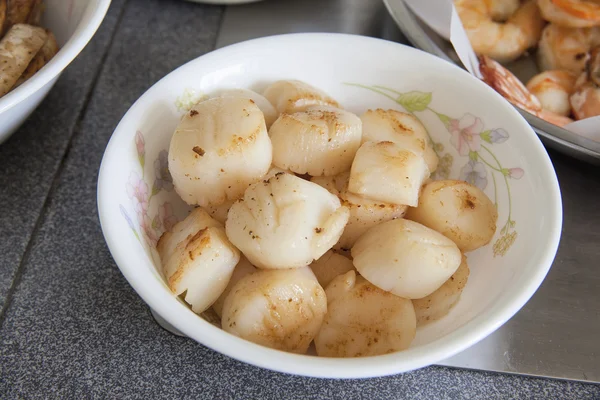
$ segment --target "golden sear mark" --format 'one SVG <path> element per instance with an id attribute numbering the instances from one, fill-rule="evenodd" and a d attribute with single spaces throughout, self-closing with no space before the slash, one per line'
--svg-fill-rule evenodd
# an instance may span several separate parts
<path id="1" fill-rule="evenodd" d="M 192 150 L 197 154 L 200 156 L 203 156 L 205 154 L 205 150 L 198 146 L 194 146 Z"/>

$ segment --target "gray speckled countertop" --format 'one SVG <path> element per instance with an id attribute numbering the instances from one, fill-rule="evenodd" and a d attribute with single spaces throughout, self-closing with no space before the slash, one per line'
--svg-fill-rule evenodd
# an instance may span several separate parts
<path id="1" fill-rule="evenodd" d="M 539 398 L 600 399 L 600 385 L 490 373 L 434 366 L 406 374 L 378 379 L 342 381 L 300 378 L 259 369 L 225 357 L 190 340 L 169 334 L 155 323 L 147 308 L 124 279 L 111 257 L 102 236 L 96 211 L 96 184 L 98 167 L 106 144 L 114 128 L 129 106 L 154 82 L 182 63 L 208 52 L 215 47 L 223 12 L 220 7 L 165 0 L 114 0 L 109 13 L 96 36 L 78 58 L 65 72 L 44 102 L 19 131 L 0 148 L 0 307 L 0 399 L 31 398 L 218 398 L 271 399 L 308 398 L 312 399 L 343 398 L 391 399 L 396 398 L 448 399 L 455 398 Z M 555 161 L 565 165 L 563 171 L 586 167 L 561 156 L 553 155 Z"/>

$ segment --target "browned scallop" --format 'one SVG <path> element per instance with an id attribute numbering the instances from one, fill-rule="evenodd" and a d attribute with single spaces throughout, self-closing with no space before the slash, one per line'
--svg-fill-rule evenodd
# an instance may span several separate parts
<path id="1" fill-rule="evenodd" d="M 242 251 L 252 264 L 259 268 L 268 269 L 281 269 L 303 267 L 318 259 L 338 241 L 348 220 L 349 210 L 341 204 L 339 199 L 320 186 L 290 174 L 280 172 L 266 180 L 252 185 L 245 191 L 243 198 L 233 204 L 229 211 L 226 226 L 227 235 L 233 244 Z"/>
<path id="2" fill-rule="evenodd" d="M 420 223 L 439 232 L 450 239 L 464 252 L 472 251 L 489 243 L 494 235 L 498 216 L 496 207 L 482 190 L 464 181 L 452 180 L 443 180 L 441 181 L 434 181 L 424 186 L 417 207 L 408 209 L 406 218 Z"/>
<path id="3" fill-rule="evenodd" d="M 438 289 L 430 295 L 420 299 L 412 300 L 416 315 L 417 321 L 417 327 L 437 320 L 448 314 L 450 310 L 454 307 L 459 300 L 468 280 L 470 272 L 466 258 L 463 254 L 461 264 L 453 275 Z"/>
<path id="4" fill-rule="evenodd" d="M 249 185 L 262 179 L 271 166 L 272 154 L 272 146 L 267 131 L 263 113 L 252 99 L 237 97 L 217 97 L 198 103 L 182 118 L 171 139 L 168 158 L 170 171 L 176 191 L 185 202 L 191 205 L 216 206 L 240 198 Z"/>
<path id="5" fill-rule="evenodd" d="M 320 286 L 309 267 L 280 270 L 260 270 L 243 278 L 232 288 L 223 305 L 221 325 L 225 331 L 252 342 L 268 347 L 294 353 L 304 354 L 320 328 L 327 309 L 327 300 L 323 288 Z"/>
<path id="6" fill-rule="evenodd" d="M 372 227 L 381 223 L 394 219 L 403 217 L 407 209 L 406 205 L 393 204 L 371 200 L 363 196 L 354 194 L 348 191 L 348 184 L 350 175 L 349 171 L 335 176 L 321 177 L 312 177 L 311 181 L 318 184 L 340 198 L 343 205 L 349 209 L 349 219 L 342 235 L 334 249 L 346 252 L 350 250 L 359 237 Z"/>
<path id="7" fill-rule="evenodd" d="M 339 104 L 332 98 L 324 92 L 304 82 L 297 80 L 280 80 L 270 85 L 263 94 L 271 103 L 279 113 L 292 113 L 305 110 L 308 107 L 318 105 L 330 106 L 339 108 Z"/>
<path id="8" fill-rule="evenodd" d="M 414 309 L 411 301 L 382 290 L 373 285 L 353 271 L 349 271 L 345 274 L 337 276 L 326 288 L 328 310 L 319 333 L 315 338 L 315 346 L 318 355 L 328 357 L 359 357 L 381 355 L 403 350 L 409 347 L 416 334 L 416 319 Z"/>
<path id="9" fill-rule="evenodd" d="M 222 312 L 225 301 L 231 290 L 237 283 L 239 281 L 246 276 L 251 274 L 257 271 L 256 267 L 255 267 L 248 261 L 246 257 L 241 256 L 240 260 L 236 266 L 231 277 L 227 286 L 223 292 L 215 302 L 212 306 L 212 308 L 220 320 Z"/>
<path id="10" fill-rule="evenodd" d="M 433 293 L 447 281 L 458 268 L 461 262 L 461 254 L 459 249 L 451 240 L 439 233 L 421 224 L 405 219 L 396 219 L 378 225 L 370 229 L 358 239 L 351 251 L 354 265 L 360 274 L 373 284 L 381 289 L 402 297 L 413 299 L 423 298 Z"/>
<path id="11" fill-rule="evenodd" d="M 171 231 L 163 233 L 158 243 L 157 248 L 169 289 L 177 296 L 185 294 L 184 300 L 191 306 L 193 311 L 199 314 L 205 311 L 215 302 L 225 289 L 240 258 L 240 253 L 229 241 L 221 224 L 214 220 L 201 208 L 196 208 L 182 221 L 176 224 Z"/>
<path id="12" fill-rule="evenodd" d="M 355 115 L 347 111 L 327 106 L 311 106 L 305 110 L 291 114 L 284 113 L 274 122 L 269 131 L 273 147 L 273 163 L 278 167 L 292 171 L 299 174 L 308 174 L 312 176 L 335 175 L 350 169 L 352 162 L 361 142 L 361 120 Z"/>
<path id="13" fill-rule="evenodd" d="M 430 141 L 426 129 L 420 121 L 413 115 L 391 109 L 386 110 L 380 109 L 366 111 L 361 117 L 363 124 L 363 142 L 368 141 L 378 142 L 381 141 L 390 141 L 399 145 L 404 148 L 423 156 L 428 166 L 430 173 L 433 173 L 437 168 L 439 160 L 437 155 L 430 144 Z"/>
<path id="14" fill-rule="evenodd" d="M 321 286 L 325 287 L 336 277 L 347 272 L 355 269 L 351 260 L 347 257 L 330 250 L 317 260 L 314 261 L 310 266 L 318 281 Z"/>
<path id="15" fill-rule="evenodd" d="M 372 200 L 386 203 L 416 206 L 421 186 L 424 180 L 428 178 L 430 174 L 426 162 L 422 156 L 393 142 L 385 141 L 383 142 L 366 142 L 361 145 L 352 164 L 348 187 L 349 192 L 366 197 Z"/>

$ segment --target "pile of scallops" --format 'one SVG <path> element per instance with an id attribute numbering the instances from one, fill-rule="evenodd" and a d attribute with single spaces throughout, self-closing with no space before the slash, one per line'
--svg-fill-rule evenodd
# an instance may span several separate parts
<path id="1" fill-rule="evenodd" d="M 272 83 L 262 95 L 245 89 L 227 90 L 194 105 L 182 118 L 171 139 L 168 160 L 176 192 L 188 204 L 196 206 L 187 217 L 161 236 L 157 246 L 168 287 L 198 314 L 210 311 L 216 313 L 224 330 L 243 339 L 279 350 L 305 355 L 313 342 L 317 356 L 334 357 L 372 356 L 408 349 L 419 325 L 441 318 L 456 304 L 470 275 L 464 253 L 488 244 L 496 230 L 497 208 L 481 190 L 463 181 L 430 181 L 438 162 L 424 127 L 414 116 L 394 110 L 368 110 L 360 117 L 343 109 L 333 98 L 306 83 L 291 80 Z"/>

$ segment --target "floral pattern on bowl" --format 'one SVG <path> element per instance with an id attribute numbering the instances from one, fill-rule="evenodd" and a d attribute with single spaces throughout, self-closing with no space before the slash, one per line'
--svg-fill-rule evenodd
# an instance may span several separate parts
<path id="1" fill-rule="evenodd" d="M 434 95 L 430 92 L 412 91 L 403 93 L 384 86 L 369 86 L 358 84 L 348 83 L 348 85 L 355 86 L 381 94 L 401 106 L 404 110 L 419 119 L 429 131 L 428 124 L 420 118 L 418 113 L 429 112 L 435 114 L 445 127 L 449 136 L 449 142 L 457 154 L 452 155 L 440 141 L 436 142 L 429 136 L 433 148 L 439 158 L 439 166 L 432 176 L 433 179 L 449 179 L 454 161 L 457 155 L 462 166 L 458 179 L 466 181 L 486 191 L 490 176 L 493 184 L 493 193 L 490 197 L 498 208 L 499 196 L 497 177 L 504 183 L 504 195 L 508 204 L 508 215 L 499 232 L 500 236 L 494 241 L 493 248 L 494 256 L 504 256 L 517 238 L 516 223 L 512 218 L 512 198 L 509 179 L 519 179 L 523 177 L 525 171 L 519 167 L 505 168 L 490 146 L 505 143 L 511 135 L 502 128 L 485 129 L 485 125 L 481 118 L 469 113 L 465 114 L 459 118 L 454 118 L 429 107 Z"/>
<path id="2" fill-rule="evenodd" d="M 142 132 L 138 130 L 135 135 L 135 147 L 140 171 L 130 171 L 126 188 L 127 196 L 131 202 L 129 209 L 122 204 L 119 205 L 120 211 L 127 222 L 133 233 L 140 243 L 145 244 L 149 250 L 155 250 L 158 241 L 163 232 L 171 230 L 178 220 L 174 213 L 172 203 L 168 201 L 160 201 L 159 196 L 163 191 L 170 192 L 174 189 L 171 175 L 168 169 L 168 150 L 161 150 L 156 158 L 151 164 L 153 168 L 153 182 L 151 186 L 148 184 L 146 172 L 146 151 L 145 140 Z M 132 210 L 134 218 L 129 215 Z"/>

